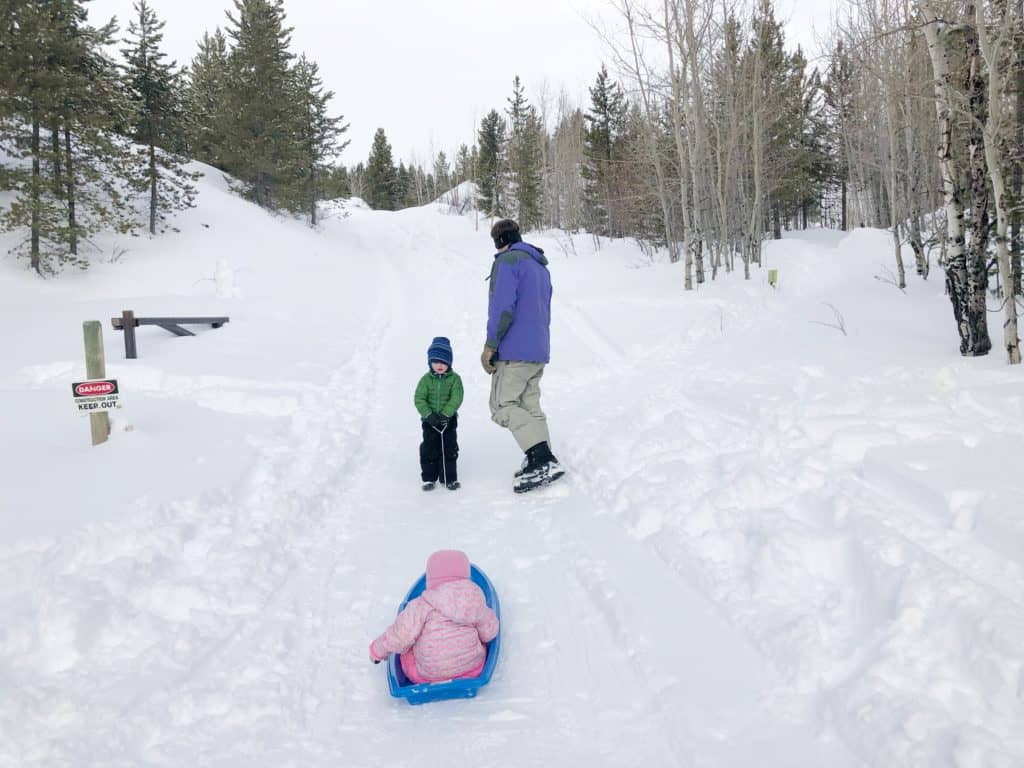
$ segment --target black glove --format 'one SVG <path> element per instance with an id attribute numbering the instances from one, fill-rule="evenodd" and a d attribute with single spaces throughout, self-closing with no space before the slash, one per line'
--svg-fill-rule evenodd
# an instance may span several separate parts
<path id="1" fill-rule="evenodd" d="M 438 413 L 438 422 L 436 425 L 437 427 L 442 428 L 446 427 L 450 419 L 450 418 L 442 413 Z"/>
<path id="2" fill-rule="evenodd" d="M 436 412 L 431 412 L 426 419 L 428 425 L 434 428 L 439 428 L 442 426 L 441 421 L 441 415 Z"/>
<path id="3" fill-rule="evenodd" d="M 374 665 L 377 665 L 381 663 L 381 660 L 374 659 L 373 661 Z"/>

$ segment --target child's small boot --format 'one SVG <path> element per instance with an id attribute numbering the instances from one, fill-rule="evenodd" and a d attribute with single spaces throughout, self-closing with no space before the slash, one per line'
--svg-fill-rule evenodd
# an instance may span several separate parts
<path id="1" fill-rule="evenodd" d="M 436 481 L 427 481 L 422 484 L 422 491 L 431 491 L 435 489 L 436 485 Z"/>

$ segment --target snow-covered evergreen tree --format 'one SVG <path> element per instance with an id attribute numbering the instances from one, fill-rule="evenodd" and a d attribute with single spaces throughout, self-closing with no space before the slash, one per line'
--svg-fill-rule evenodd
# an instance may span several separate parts
<path id="1" fill-rule="evenodd" d="M 161 47 L 164 24 L 145 0 L 137 0 L 134 5 L 136 16 L 130 21 L 124 54 L 126 65 L 126 83 L 132 109 L 130 116 L 131 136 L 138 146 L 134 150 L 136 159 L 131 168 L 131 183 L 148 194 L 148 229 L 151 235 L 157 233 L 157 223 L 166 219 L 168 213 L 192 207 L 195 195 L 194 176 L 185 169 L 186 159 L 176 152 L 184 143 L 181 110 L 182 77 L 174 62 L 167 62 Z"/>
<path id="2" fill-rule="evenodd" d="M 301 162 L 301 153 L 297 136 L 292 66 L 293 54 L 289 51 L 291 28 L 286 27 L 283 0 L 234 0 L 235 14 L 229 13 L 228 37 L 234 42 L 229 57 L 229 85 L 226 102 L 226 121 L 223 151 L 225 169 L 245 184 L 243 192 L 262 207 L 280 207 L 281 186 L 292 181 Z"/>
<path id="3" fill-rule="evenodd" d="M 218 27 L 212 35 L 205 33 L 199 43 L 199 49 L 191 64 L 188 75 L 188 84 L 185 92 L 186 118 L 185 126 L 188 153 L 194 158 L 223 170 L 225 166 L 228 116 L 226 110 L 230 85 L 229 54 L 226 36 Z"/>
<path id="4" fill-rule="evenodd" d="M 625 129 L 627 106 L 618 84 L 610 79 L 606 68 L 603 64 L 594 84 L 589 90 L 591 101 L 590 110 L 585 113 L 583 178 L 584 182 L 584 215 L 592 231 L 602 235 L 617 234 L 619 229 L 613 224 L 613 201 L 616 171 L 621 139 Z"/>
<path id="5" fill-rule="evenodd" d="M 511 191 L 517 206 L 517 220 L 522 231 L 526 231 L 539 226 L 541 217 L 541 181 L 542 159 L 541 154 L 542 128 L 534 107 L 528 104 L 520 79 L 516 75 L 513 86 L 513 94 L 508 100 L 507 114 L 509 118 L 510 132 L 508 147 L 508 162 L 511 184 Z"/>
<path id="6" fill-rule="evenodd" d="M 285 188 L 283 196 L 285 206 L 293 210 L 307 211 L 311 226 L 317 225 L 317 202 L 321 197 L 323 177 L 327 171 L 327 163 L 341 152 L 348 143 L 339 144 L 339 139 L 348 130 L 348 125 L 342 125 L 342 117 L 330 117 L 328 105 L 335 93 L 324 89 L 318 65 L 302 54 L 294 69 L 294 80 L 300 163 L 296 167 L 296 174 L 292 183 Z"/>
<path id="7" fill-rule="evenodd" d="M 506 215 L 506 202 L 504 198 L 506 186 L 505 153 L 506 137 L 504 120 L 496 110 L 492 110 L 482 119 L 478 135 L 478 156 L 476 164 L 476 182 L 478 189 L 477 206 L 481 211 L 490 216 L 500 217 Z"/>
<path id="8" fill-rule="evenodd" d="M 86 266 L 88 262 L 79 253 L 79 243 L 93 232 L 110 227 L 121 231 L 130 228 L 121 189 L 123 151 L 113 134 L 125 111 L 113 64 L 103 51 L 112 41 L 115 28 L 113 21 L 99 28 L 88 25 L 84 4 L 79 0 L 8 0 L 0 9 L 4 41 L 0 45 L 0 143 L 12 162 L 2 175 L 4 186 L 17 194 L 0 221 L 6 230 L 24 230 L 27 236 L 14 249 L 28 256 L 30 267 L 41 274 L 55 273 L 65 262 Z"/>
<path id="9" fill-rule="evenodd" d="M 362 196 L 371 208 L 381 210 L 395 210 L 404 196 L 405 191 L 399 177 L 399 173 L 394 164 L 391 148 L 383 128 L 378 128 L 375 134 L 369 158 L 362 176 Z"/>

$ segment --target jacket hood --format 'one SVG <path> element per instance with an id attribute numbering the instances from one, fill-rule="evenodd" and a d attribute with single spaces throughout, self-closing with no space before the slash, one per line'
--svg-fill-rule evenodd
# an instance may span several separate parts
<path id="1" fill-rule="evenodd" d="M 518 242 L 511 245 L 509 250 L 516 250 L 526 252 L 536 261 L 543 266 L 547 266 L 549 262 L 544 254 L 543 249 L 525 242 Z"/>
<path id="2" fill-rule="evenodd" d="M 480 591 L 478 586 L 468 579 L 460 579 L 445 583 L 425 591 L 420 595 L 421 599 L 437 611 L 453 622 L 461 624 L 473 624 L 476 620 L 483 599 L 481 594 L 477 595 Z M 477 596 L 479 600 L 471 598 Z"/>
<path id="3" fill-rule="evenodd" d="M 432 589 L 444 583 L 459 580 L 469 580 L 471 571 L 469 558 L 462 550 L 438 550 L 429 556 L 426 566 L 426 586 L 428 590 Z"/>

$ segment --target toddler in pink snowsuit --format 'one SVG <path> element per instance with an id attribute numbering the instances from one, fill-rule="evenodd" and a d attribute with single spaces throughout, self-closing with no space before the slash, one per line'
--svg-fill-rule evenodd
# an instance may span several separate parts
<path id="1" fill-rule="evenodd" d="M 487 605 L 482 590 L 470 580 L 470 562 L 465 553 L 457 550 L 442 550 L 433 553 L 426 563 L 426 590 L 408 603 L 391 626 L 370 644 L 369 653 L 374 662 L 384 661 L 390 653 L 399 653 L 401 666 L 407 677 L 414 683 L 439 682 L 459 678 L 478 677 L 482 671 L 486 657 L 485 645 L 498 635 L 498 618 Z"/>

